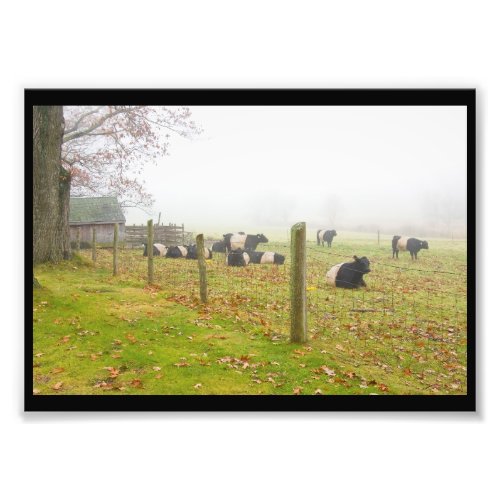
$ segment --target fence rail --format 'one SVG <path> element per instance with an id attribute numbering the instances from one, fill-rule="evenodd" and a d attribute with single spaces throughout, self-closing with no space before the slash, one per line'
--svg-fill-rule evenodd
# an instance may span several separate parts
<path id="1" fill-rule="evenodd" d="M 166 245 L 181 245 L 191 243 L 192 239 L 192 233 L 185 231 L 184 225 L 169 224 L 167 225 L 154 225 L 154 242 Z M 140 246 L 147 241 L 148 234 L 147 225 L 133 225 L 131 226 L 125 226 L 125 242 L 127 247 L 136 247 Z"/>

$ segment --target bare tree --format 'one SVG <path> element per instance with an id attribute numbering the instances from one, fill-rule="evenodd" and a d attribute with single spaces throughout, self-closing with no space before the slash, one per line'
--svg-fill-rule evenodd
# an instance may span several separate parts
<path id="1" fill-rule="evenodd" d="M 70 173 L 72 194 L 80 195 L 117 196 L 122 207 L 151 207 L 153 200 L 140 178 L 144 165 L 167 153 L 169 136 L 173 133 L 186 137 L 190 137 L 200 133 L 201 129 L 191 120 L 191 113 L 188 107 L 171 108 L 163 106 L 66 106 L 64 110 L 66 125 L 64 134 L 62 156 L 63 166 Z"/>

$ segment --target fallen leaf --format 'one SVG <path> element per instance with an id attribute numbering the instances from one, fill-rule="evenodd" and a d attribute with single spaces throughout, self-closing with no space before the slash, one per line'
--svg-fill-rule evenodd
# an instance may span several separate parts
<path id="1" fill-rule="evenodd" d="M 54 368 L 51 372 L 52 374 L 56 374 L 64 372 L 66 370 L 62 367 L 58 367 Z"/>
<path id="2" fill-rule="evenodd" d="M 320 367 L 323 372 L 329 376 L 335 376 L 336 374 L 336 372 L 332 369 L 329 368 L 325 365 L 323 365 Z"/>
<path id="3" fill-rule="evenodd" d="M 57 390 L 56 391 L 61 389 L 63 384 L 63 382 L 57 382 L 52 388 L 53 390 Z"/>
<path id="4" fill-rule="evenodd" d="M 112 378 L 116 378 L 120 373 L 119 369 L 117 367 L 116 369 L 113 367 L 105 367 L 103 368 L 109 371 L 109 376 Z"/>
<path id="5" fill-rule="evenodd" d="M 318 388 L 318 390 L 317 388 L 314 392 L 315 395 L 321 395 L 323 394 L 322 390 Z"/>
<path id="6" fill-rule="evenodd" d="M 155 371 L 160 371 L 161 369 L 162 368 L 158 366 L 154 366 L 152 369 Z"/>
<path id="7" fill-rule="evenodd" d="M 39 393 L 42 392 L 38 389 L 34 388 L 33 391 L 33 395 L 41 394 Z"/>
<path id="8" fill-rule="evenodd" d="M 299 387 L 301 386 L 294 388 L 293 390 L 293 394 L 295 395 L 299 395 L 303 389 L 303 387 Z"/>
<path id="9" fill-rule="evenodd" d="M 195 387 L 193 388 L 198 389 L 202 387 L 202 384 L 200 383 L 198 383 L 193 386 Z"/>

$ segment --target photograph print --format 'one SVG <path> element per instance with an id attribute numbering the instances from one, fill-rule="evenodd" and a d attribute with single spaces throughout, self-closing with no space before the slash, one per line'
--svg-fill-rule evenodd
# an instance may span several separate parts
<path id="1" fill-rule="evenodd" d="M 410 90 L 25 90 L 25 141 L 26 257 L 25 410 L 185 411 L 382 410 L 440 411 L 475 410 L 475 97 L 474 89 Z M 32 243 L 32 283 L 28 283 L 29 239 Z"/>

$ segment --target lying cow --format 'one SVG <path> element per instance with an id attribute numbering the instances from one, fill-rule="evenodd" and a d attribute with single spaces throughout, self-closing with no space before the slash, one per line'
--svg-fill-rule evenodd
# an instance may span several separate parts
<path id="1" fill-rule="evenodd" d="M 240 249 L 232 251 L 227 254 L 226 261 L 227 265 L 232 266 L 237 266 L 239 267 L 248 265 L 250 261 L 250 257 L 248 253 Z"/>
<path id="2" fill-rule="evenodd" d="M 370 265 L 369 260 L 365 257 L 358 258 L 357 256 L 354 256 L 354 262 L 345 263 L 341 263 L 334 266 L 327 272 L 326 277 L 327 284 L 338 287 L 343 288 L 356 289 L 354 288 L 366 287 L 366 284 L 363 278 L 363 275 L 371 272 L 369 265 Z"/>
<path id="3" fill-rule="evenodd" d="M 324 242 L 327 242 L 329 248 L 330 246 L 331 248 L 332 241 L 335 236 L 337 236 L 337 232 L 333 229 L 331 230 L 318 230 L 317 233 L 317 245 L 319 245 L 324 246 Z"/>
<path id="4" fill-rule="evenodd" d="M 187 246 L 187 252 L 186 259 L 197 259 L 197 245 L 192 244 L 194 245 L 191 245 Z M 204 253 L 205 259 L 211 259 L 212 257 L 212 251 L 206 247 L 204 249 Z"/>
<path id="5" fill-rule="evenodd" d="M 263 264 L 284 264 L 285 256 L 277 253 L 268 251 L 267 252 L 247 251 L 250 258 L 250 263 Z"/>
<path id="6" fill-rule="evenodd" d="M 221 253 L 225 253 L 227 248 L 226 244 L 227 243 L 223 240 L 215 242 L 214 242 L 211 249 L 213 253 L 214 252 Z"/>
<path id="7" fill-rule="evenodd" d="M 228 252 L 240 249 L 243 250 L 250 250 L 255 251 L 258 244 L 261 243 L 267 243 L 269 240 L 262 234 L 253 235 L 249 235 L 240 232 L 236 234 L 230 233 L 223 235 L 226 246 Z"/>
<path id="8" fill-rule="evenodd" d="M 153 256 L 160 256 L 164 257 L 165 256 L 167 252 L 167 248 L 165 245 L 158 243 L 154 243 L 153 246 Z M 143 243 L 144 251 L 143 256 L 148 256 L 148 252 L 147 243 Z"/>
<path id="9" fill-rule="evenodd" d="M 409 251 L 412 259 L 417 259 L 417 255 L 420 250 L 429 248 L 427 241 L 395 235 L 392 240 L 393 257 L 399 258 L 399 251 Z"/>
<path id="10" fill-rule="evenodd" d="M 184 259 L 187 255 L 187 247 L 185 246 L 179 245 L 181 246 L 170 246 L 167 248 L 166 255 L 167 258 L 179 258 L 184 257 Z"/>

